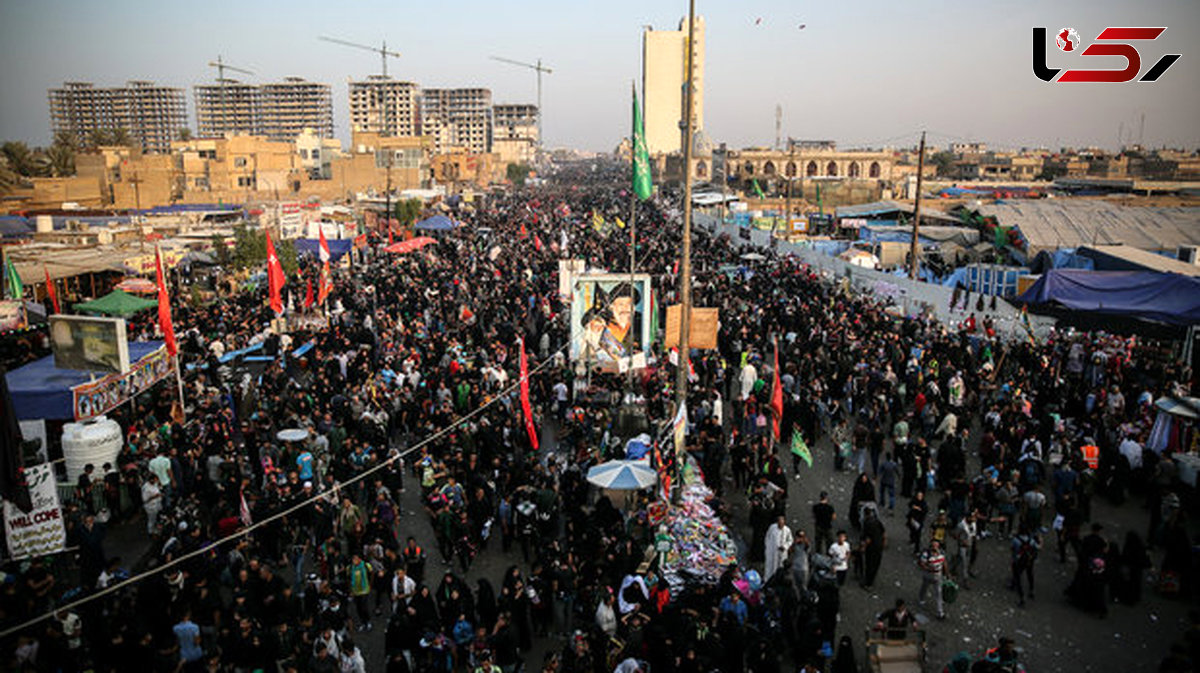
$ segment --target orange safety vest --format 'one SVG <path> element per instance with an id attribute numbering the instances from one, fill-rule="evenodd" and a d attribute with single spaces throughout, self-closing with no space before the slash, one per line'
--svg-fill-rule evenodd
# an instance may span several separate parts
<path id="1" fill-rule="evenodd" d="M 1089 468 L 1093 469 L 1097 469 L 1099 465 L 1099 448 L 1095 445 L 1083 445 L 1081 449 L 1085 461 Z"/>

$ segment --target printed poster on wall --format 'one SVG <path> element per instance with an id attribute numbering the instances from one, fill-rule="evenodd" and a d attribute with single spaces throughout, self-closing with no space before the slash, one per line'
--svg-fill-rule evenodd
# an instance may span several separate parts
<path id="1" fill-rule="evenodd" d="M 64 549 L 66 537 L 53 471 L 48 462 L 24 470 L 33 508 L 26 514 L 7 500 L 3 502 L 5 529 L 11 559 L 56 553 Z"/>
<path id="2" fill-rule="evenodd" d="M 570 353 L 572 361 L 582 360 L 595 364 L 605 371 L 617 371 L 621 358 L 633 358 L 640 354 L 644 356 L 651 341 L 651 280 L 649 275 L 607 274 L 585 274 L 575 277 L 571 307 L 571 338 Z"/>

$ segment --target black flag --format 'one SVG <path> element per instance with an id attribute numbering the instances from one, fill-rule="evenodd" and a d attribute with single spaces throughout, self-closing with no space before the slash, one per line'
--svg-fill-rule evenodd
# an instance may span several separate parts
<path id="1" fill-rule="evenodd" d="M 6 371 L 0 367 L 0 497 L 14 504 L 23 511 L 27 512 L 33 508 L 25 479 L 23 465 L 22 438 L 6 379 Z"/>

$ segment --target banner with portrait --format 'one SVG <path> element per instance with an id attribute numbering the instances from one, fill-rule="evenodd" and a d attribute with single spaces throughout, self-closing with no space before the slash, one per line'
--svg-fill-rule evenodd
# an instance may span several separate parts
<path id="1" fill-rule="evenodd" d="M 127 372 L 110 374 L 98 380 L 72 387 L 74 420 L 82 420 L 103 414 L 124 403 L 133 397 L 147 390 L 159 381 L 173 373 L 174 360 L 168 356 L 164 346 L 150 353 L 132 365 Z"/>
<path id="2" fill-rule="evenodd" d="M 644 274 L 584 274 L 575 277 L 572 291 L 570 360 L 592 363 L 607 371 L 619 371 L 619 364 L 624 357 L 634 361 L 644 361 L 651 339 L 651 277 Z"/>

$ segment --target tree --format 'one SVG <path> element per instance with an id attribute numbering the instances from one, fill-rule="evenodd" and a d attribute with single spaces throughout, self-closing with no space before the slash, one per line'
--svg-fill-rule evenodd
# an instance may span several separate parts
<path id="1" fill-rule="evenodd" d="M 231 268 L 233 261 L 233 254 L 226 242 L 224 237 L 218 234 L 212 234 L 211 241 L 215 255 L 215 259 L 221 267 L 226 269 Z"/>
<path id="2" fill-rule="evenodd" d="M 17 141 L 9 141 L 0 146 L 0 153 L 4 158 L 10 170 L 20 176 L 31 177 L 39 175 L 39 168 L 36 154 L 23 142 Z"/>
<path id="3" fill-rule="evenodd" d="M 402 201 L 398 201 L 393 208 L 393 215 L 397 221 L 400 228 L 406 229 L 412 225 L 420 215 L 424 206 L 420 199 L 407 199 Z"/>
<path id="4" fill-rule="evenodd" d="M 261 229 L 251 229 L 243 225 L 239 225 L 234 228 L 235 242 L 235 248 L 232 256 L 235 268 L 245 268 L 259 266 L 265 267 L 266 257 L 266 248 L 265 235 Z M 294 274 L 298 267 L 297 255 L 293 241 L 289 239 L 273 239 L 276 253 L 285 272 L 290 275 Z"/>
<path id="5" fill-rule="evenodd" d="M 941 151 L 934 154 L 930 157 L 930 162 L 937 166 L 937 176 L 946 176 L 950 175 L 952 167 L 956 159 L 956 155 L 948 151 Z"/>
<path id="6" fill-rule="evenodd" d="M 76 174 L 76 151 L 72 142 L 61 142 L 57 136 L 54 143 L 43 152 L 49 173 L 54 177 L 68 177 Z"/>
<path id="7" fill-rule="evenodd" d="M 190 129 L 186 127 L 179 129 L 177 136 L 180 141 L 186 142 L 192 139 L 192 134 Z"/>
<path id="8" fill-rule="evenodd" d="M 523 187 L 528 176 L 532 169 L 526 164 L 509 163 L 506 168 L 506 177 L 512 184 L 518 187 Z"/>

